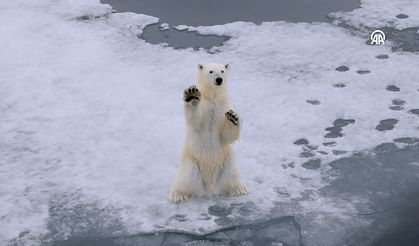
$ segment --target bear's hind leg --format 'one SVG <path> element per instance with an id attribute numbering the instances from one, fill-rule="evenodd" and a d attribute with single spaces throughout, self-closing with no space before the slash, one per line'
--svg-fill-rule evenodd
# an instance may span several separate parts
<path id="1" fill-rule="evenodd" d="M 244 195 L 248 193 L 247 189 L 243 183 L 241 182 L 236 164 L 234 160 L 231 156 L 228 156 L 225 160 L 224 167 L 221 173 L 220 174 L 218 181 L 220 192 L 222 194 L 228 196 L 237 196 Z"/>
<path id="2" fill-rule="evenodd" d="M 199 171 L 198 164 L 196 161 L 189 159 L 185 159 L 182 164 L 180 168 L 179 172 L 175 180 L 170 193 L 169 200 L 175 203 L 186 201 L 190 196 L 202 196 L 204 192 L 204 187 L 203 183 L 202 178 Z"/>

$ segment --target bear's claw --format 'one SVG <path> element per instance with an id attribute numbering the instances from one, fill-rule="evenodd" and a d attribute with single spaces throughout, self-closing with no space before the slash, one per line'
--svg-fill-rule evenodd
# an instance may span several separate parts
<path id="1" fill-rule="evenodd" d="M 174 203 L 178 203 L 186 201 L 188 198 L 188 194 L 181 192 L 172 192 L 169 197 L 170 201 Z"/>
<path id="2" fill-rule="evenodd" d="M 237 126 L 239 123 L 239 118 L 238 114 L 233 111 L 234 110 L 230 110 L 225 113 L 225 114 L 228 120 L 233 123 L 233 124 Z"/>
<path id="3" fill-rule="evenodd" d="M 194 84 L 193 86 L 191 86 L 185 90 L 184 91 L 184 101 L 187 102 L 191 102 L 192 100 L 192 103 L 197 102 L 201 99 L 200 98 L 201 95 L 199 91 Z"/>
<path id="4" fill-rule="evenodd" d="M 246 187 L 242 184 L 238 184 L 238 185 L 233 186 L 228 189 L 225 193 L 225 195 L 230 196 L 239 196 L 243 195 L 248 194 L 248 191 Z"/>

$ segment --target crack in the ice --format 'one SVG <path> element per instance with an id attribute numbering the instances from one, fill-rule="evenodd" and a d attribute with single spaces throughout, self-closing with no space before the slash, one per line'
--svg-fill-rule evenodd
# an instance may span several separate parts
<path id="1" fill-rule="evenodd" d="M 104 242 L 126 240 L 133 240 L 152 237 L 155 242 L 161 241 L 157 245 L 166 245 L 177 237 L 182 237 L 182 242 L 208 242 L 227 243 L 234 245 L 244 241 L 250 241 L 259 244 L 265 244 L 271 242 L 281 243 L 284 245 L 298 245 L 303 246 L 301 232 L 301 227 L 296 221 L 294 216 L 284 216 L 275 218 L 265 221 L 255 223 L 235 225 L 220 228 L 203 234 L 178 230 L 169 230 L 149 232 L 139 233 L 126 236 L 116 236 L 100 238 L 100 240 Z M 75 243 L 85 240 L 86 241 L 93 240 L 97 241 L 99 239 L 87 238 L 77 238 Z M 61 242 L 67 245 L 73 245 L 71 238 Z M 240 234 L 240 238 L 235 238 L 234 232 Z M 289 239 L 290 235 L 296 236 L 295 240 Z"/>

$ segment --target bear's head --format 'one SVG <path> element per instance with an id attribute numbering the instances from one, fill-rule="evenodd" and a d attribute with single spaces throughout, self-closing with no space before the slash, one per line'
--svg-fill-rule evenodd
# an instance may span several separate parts
<path id="1" fill-rule="evenodd" d="M 227 81 L 227 77 L 229 65 L 227 64 L 220 64 L 210 63 L 208 64 L 199 64 L 198 67 L 198 83 L 200 83 L 207 88 L 215 89 L 224 87 Z"/>

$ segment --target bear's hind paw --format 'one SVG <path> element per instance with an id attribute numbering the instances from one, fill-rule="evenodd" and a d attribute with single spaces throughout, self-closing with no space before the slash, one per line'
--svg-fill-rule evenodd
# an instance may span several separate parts
<path id="1" fill-rule="evenodd" d="M 186 201 L 189 197 L 187 193 L 181 192 L 172 192 L 170 195 L 169 200 L 174 203 L 180 203 Z"/>
<path id="2" fill-rule="evenodd" d="M 230 196 L 239 196 L 243 195 L 248 194 L 248 191 L 246 187 L 242 184 L 238 184 L 238 185 L 231 186 L 230 189 L 229 187 L 225 193 L 225 195 Z"/>

